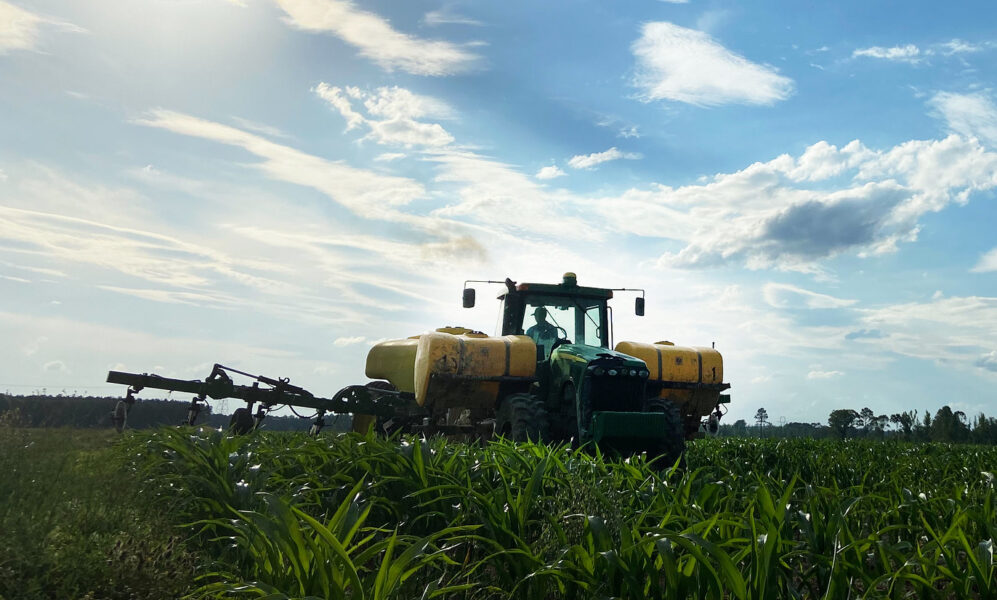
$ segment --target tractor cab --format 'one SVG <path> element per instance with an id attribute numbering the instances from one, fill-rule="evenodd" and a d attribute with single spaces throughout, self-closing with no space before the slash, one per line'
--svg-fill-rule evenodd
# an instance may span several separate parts
<path id="1" fill-rule="evenodd" d="M 537 284 L 525 283 L 512 286 L 498 298 L 503 302 L 501 335 L 525 335 L 533 339 L 545 358 L 549 358 L 552 351 L 562 344 L 579 344 L 592 347 L 609 348 L 610 342 L 607 300 L 612 297 L 612 290 L 578 287 L 573 274 L 568 273 L 561 284 Z"/>

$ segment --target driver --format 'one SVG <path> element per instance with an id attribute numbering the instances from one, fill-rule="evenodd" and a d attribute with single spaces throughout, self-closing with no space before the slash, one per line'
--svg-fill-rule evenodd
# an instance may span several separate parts
<path id="1" fill-rule="evenodd" d="M 537 345 L 544 347 L 544 354 L 548 355 L 554 343 L 558 338 L 558 328 L 546 320 L 548 312 L 545 307 L 541 306 L 536 308 L 533 314 L 536 320 L 536 324 L 527 329 L 526 335 L 532 338 Z"/>

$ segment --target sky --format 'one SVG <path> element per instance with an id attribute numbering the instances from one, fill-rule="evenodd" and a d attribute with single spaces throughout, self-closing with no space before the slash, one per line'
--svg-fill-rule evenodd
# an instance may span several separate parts
<path id="1" fill-rule="evenodd" d="M 202 379 L 216 363 L 291 381 L 327 398 L 346 385 L 365 382 L 364 359 L 371 344 L 456 324 L 495 334 L 500 286 L 479 284 L 476 308 L 460 308 L 461 288 L 467 279 L 559 282 L 564 271 L 576 272 L 580 285 L 646 289 L 646 317 L 633 315 L 633 294 L 616 294 L 614 339 L 718 347 L 731 388 L 730 421 L 765 408 L 772 422 L 824 422 L 834 408 L 934 411 L 945 404 L 971 415 L 997 411 L 997 5 L 987 1 L 878 3 L 847 0 L 832 3 L 632 0 L 527 2 L 287 0 L 0 0 L 0 391 L 120 394 L 104 380 L 109 369 Z"/>

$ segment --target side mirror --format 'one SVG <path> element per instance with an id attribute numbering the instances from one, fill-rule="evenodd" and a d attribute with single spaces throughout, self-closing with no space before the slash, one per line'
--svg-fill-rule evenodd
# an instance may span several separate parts
<path id="1" fill-rule="evenodd" d="M 644 316 L 645 312 L 645 300 L 642 296 L 635 299 L 635 314 L 638 316 Z"/>
<path id="2" fill-rule="evenodd" d="M 475 306 L 476 292 L 474 288 L 464 288 L 463 293 L 463 308 L 472 308 Z"/>

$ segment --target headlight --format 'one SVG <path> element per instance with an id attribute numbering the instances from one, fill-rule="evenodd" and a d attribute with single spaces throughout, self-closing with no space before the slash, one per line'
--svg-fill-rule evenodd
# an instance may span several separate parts
<path id="1" fill-rule="evenodd" d="M 601 367 L 595 367 L 593 371 L 594 375 L 599 376 L 603 375 L 606 371 Z"/>
<path id="2" fill-rule="evenodd" d="M 636 370 L 632 369 L 629 371 L 629 375 L 632 376 L 636 376 L 637 372 Z"/>
<path id="3" fill-rule="evenodd" d="M 614 369 L 610 369 L 607 373 L 611 376 L 615 376 L 617 375 L 617 371 Z"/>
<path id="4" fill-rule="evenodd" d="M 649 375 L 649 371 L 645 370 L 641 370 L 639 373 L 640 376 L 644 378 L 647 378 Z"/>

